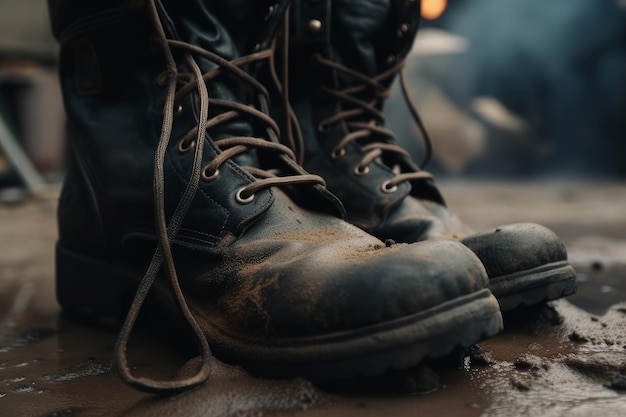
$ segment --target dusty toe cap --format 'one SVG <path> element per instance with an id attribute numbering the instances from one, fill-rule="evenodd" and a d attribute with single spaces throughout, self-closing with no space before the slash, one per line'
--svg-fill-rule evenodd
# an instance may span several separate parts
<path id="1" fill-rule="evenodd" d="M 547 264 L 567 260 L 567 252 L 560 238 L 548 228 L 537 224 L 529 223 L 520 223 L 501 226 L 466 237 L 461 242 L 473 251 L 481 260 L 488 274 L 492 278 L 535 268 Z"/>

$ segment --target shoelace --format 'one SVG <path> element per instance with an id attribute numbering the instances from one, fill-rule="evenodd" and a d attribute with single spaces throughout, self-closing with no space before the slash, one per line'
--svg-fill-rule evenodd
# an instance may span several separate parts
<path id="1" fill-rule="evenodd" d="M 290 167 L 296 167 L 296 175 L 279 176 L 279 170 L 265 170 L 255 167 L 242 167 L 256 179 L 238 190 L 236 197 L 238 204 L 246 204 L 252 201 L 256 192 L 274 186 L 304 184 L 325 184 L 323 179 L 316 175 L 307 174 L 295 164 L 295 156 L 289 148 L 277 142 L 279 131 L 277 124 L 264 112 L 249 105 L 209 97 L 206 83 L 227 72 L 237 76 L 267 98 L 269 94 L 262 84 L 240 67 L 271 59 L 274 53 L 272 48 L 230 61 L 202 48 L 180 41 L 167 38 L 161 21 L 158 0 L 149 0 L 147 4 L 149 14 L 157 34 L 157 39 L 167 62 L 167 70 L 160 79 L 167 91 L 163 115 L 162 128 L 155 156 L 153 184 L 155 217 L 158 246 L 146 272 L 139 285 L 117 340 L 114 353 L 114 361 L 121 378 L 130 385 L 141 390 L 156 393 L 174 393 L 190 389 L 205 382 L 210 374 L 210 360 L 212 356 L 209 345 L 187 304 L 179 282 L 170 245 L 177 233 L 201 181 L 212 181 L 218 178 L 220 167 L 235 156 L 253 149 L 264 149 L 273 152 Z M 127 345 L 139 313 L 151 287 L 160 271 L 167 277 L 179 309 L 194 334 L 202 361 L 195 375 L 177 380 L 158 380 L 134 376 L 129 368 L 127 356 Z M 164 197 L 164 161 L 171 137 L 175 114 L 183 109 L 176 104 L 183 97 L 195 90 L 199 96 L 199 124 L 178 142 L 178 152 L 195 152 L 189 182 L 168 224 L 166 219 Z M 267 125 L 271 136 L 276 138 L 275 142 L 253 137 L 233 137 L 213 142 L 221 151 L 205 166 L 202 160 L 206 131 L 242 116 L 252 117 Z M 184 58 L 192 72 L 188 74 L 179 73 L 173 50 L 184 52 Z M 219 67 L 204 74 L 194 59 L 196 55 L 214 62 Z M 209 105 L 217 106 L 226 110 L 216 116 L 209 118 Z"/>
<path id="2" fill-rule="evenodd" d="M 344 155 L 349 144 L 364 139 L 368 140 L 362 147 L 366 154 L 354 169 L 355 175 L 366 175 L 370 170 L 369 165 L 375 160 L 385 154 L 395 154 L 410 159 L 410 154 L 400 146 L 395 143 L 395 136 L 392 131 L 384 127 L 385 119 L 382 111 L 377 108 L 378 104 L 390 96 L 390 89 L 384 86 L 384 82 L 399 74 L 401 89 L 407 105 L 424 141 L 425 147 L 425 157 L 419 165 L 419 170 L 403 172 L 398 164 L 391 167 L 395 177 L 381 185 L 384 192 L 393 192 L 397 189 L 397 185 L 405 181 L 424 180 L 432 180 L 433 176 L 424 169 L 431 159 L 432 153 L 432 146 L 430 138 L 410 96 L 404 75 L 405 60 L 400 62 L 386 71 L 374 77 L 370 77 L 336 62 L 325 58 L 320 54 L 315 54 L 313 60 L 320 65 L 347 75 L 358 81 L 356 85 L 343 89 L 335 89 L 324 86 L 320 87 L 322 93 L 340 100 L 347 109 L 340 111 L 320 123 L 319 130 L 324 131 L 336 124 L 345 123 L 349 132 L 335 147 L 332 151 L 331 157 L 340 158 Z M 370 119 L 367 123 L 361 120 Z"/>

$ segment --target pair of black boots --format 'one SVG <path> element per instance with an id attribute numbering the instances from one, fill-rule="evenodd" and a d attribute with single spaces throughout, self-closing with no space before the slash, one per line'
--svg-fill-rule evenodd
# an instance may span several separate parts
<path id="1" fill-rule="evenodd" d="M 419 0 L 300 0 L 289 6 L 288 1 L 48 0 L 53 29 L 61 44 L 61 81 L 70 129 L 71 165 L 59 203 L 59 240 L 57 248 L 57 296 L 66 311 L 96 320 L 126 317 L 116 348 L 116 363 L 124 380 L 140 389 L 172 392 L 202 383 L 208 376 L 209 347 L 218 354 L 262 374 L 328 378 L 378 374 L 390 368 L 400 369 L 475 343 L 502 330 L 501 310 L 557 298 L 575 292 L 575 276 L 562 243 L 553 233 L 538 225 L 511 225 L 473 235 L 448 209 L 429 175 L 419 169 L 384 126 L 381 105 L 412 44 L 419 19 Z M 180 381 L 153 381 L 131 375 L 125 359 L 126 343 L 141 307 L 172 316 L 194 332 L 203 360 L 196 376 Z"/>

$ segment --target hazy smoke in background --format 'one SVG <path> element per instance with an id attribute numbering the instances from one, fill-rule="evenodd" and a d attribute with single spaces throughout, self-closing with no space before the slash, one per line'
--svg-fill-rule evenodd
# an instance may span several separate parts
<path id="1" fill-rule="evenodd" d="M 490 130 L 489 139 L 483 153 L 465 166 L 465 173 L 480 175 L 492 174 L 515 175 L 563 175 L 583 177 L 610 176 L 626 177 L 626 2 L 621 0 L 451 0 L 448 9 L 442 18 L 424 26 L 439 27 L 469 40 L 470 50 L 460 56 L 421 58 L 416 72 L 410 75 L 426 78 L 433 82 L 460 108 L 480 120 L 476 97 L 496 98 L 510 112 L 525 122 L 528 128 L 525 134 L 504 132 L 495 127 Z"/>

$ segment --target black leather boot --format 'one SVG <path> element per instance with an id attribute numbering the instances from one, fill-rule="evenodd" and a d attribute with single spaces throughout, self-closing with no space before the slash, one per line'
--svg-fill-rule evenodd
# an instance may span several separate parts
<path id="1" fill-rule="evenodd" d="M 415 0 L 327 0 L 315 1 L 299 0 L 292 6 L 289 63 L 290 100 L 303 134 L 290 142 L 305 169 L 324 178 L 330 191 L 340 198 L 347 210 L 347 220 L 381 239 L 392 239 L 398 242 L 414 242 L 437 238 L 459 239 L 476 253 L 483 262 L 490 277 L 490 284 L 503 309 L 555 299 L 575 292 L 575 272 L 568 262 L 565 248 L 559 238 L 546 228 L 535 224 L 519 224 L 502 226 L 476 235 L 449 211 L 430 174 L 422 170 L 398 144 L 393 133 L 385 127 L 382 107 L 392 81 L 402 70 L 405 58 L 411 48 L 419 23 L 420 2 Z M 410 108 L 420 128 L 421 122 L 403 87 Z"/>
<path id="2" fill-rule="evenodd" d="M 278 126 L 268 115 L 268 91 L 252 75 L 272 58 L 271 42 L 285 12 L 286 2 L 254 1 L 111 1 L 49 0 L 53 31 L 61 42 L 61 82 L 71 130 L 72 166 L 64 185 L 58 211 L 57 294 L 60 304 L 69 313 L 98 320 L 126 317 L 116 348 L 116 363 L 124 381 L 147 391 L 177 391 L 202 383 L 208 376 L 209 347 L 221 356 L 262 374 L 327 378 L 377 374 L 389 368 L 406 368 L 429 356 L 441 356 L 455 347 L 470 345 L 501 330 L 501 316 L 480 260 L 462 244 L 446 241 L 406 245 L 386 244 L 341 219 L 344 207 L 325 189 L 323 179 L 303 171 L 288 148 L 278 143 Z M 175 317 L 194 331 L 203 360 L 197 375 L 181 381 L 155 381 L 131 375 L 126 359 L 126 343 L 141 308 Z"/>

